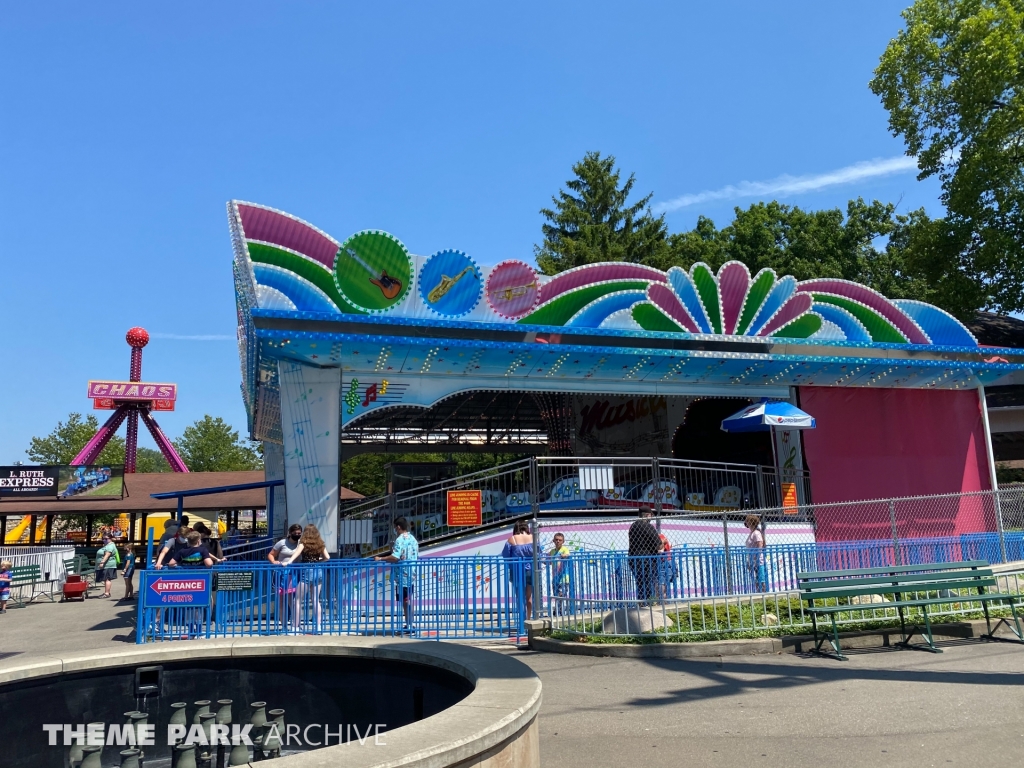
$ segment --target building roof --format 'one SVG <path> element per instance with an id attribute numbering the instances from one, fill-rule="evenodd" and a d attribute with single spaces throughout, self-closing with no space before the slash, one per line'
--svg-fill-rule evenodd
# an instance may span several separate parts
<path id="1" fill-rule="evenodd" d="M 1024 320 L 1008 316 L 985 312 L 979 312 L 974 320 L 968 323 L 968 327 L 981 345 L 1004 348 L 1024 348 Z"/>
<path id="2" fill-rule="evenodd" d="M 125 494 L 123 499 L 77 500 L 73 498 L 65 500 L 53 499 L 34 501 L 0 501 L 0 515 L 41 515 L 58 513 L 79 514 L 99 514 L 140 512 L 151 513 L 175 511 L 177 507 L 177 499 L 154 499 L 150 494 L 265 482 L 264 471 L 238 471 L 233 472 L 149 473 L 125 474 Z M 266 507 L 266 488 L 258 488 L 217 494 L 184 498 L 184 510 L 191 511 L 238 509 L 262 509 Z M 360 499 L 361 495 L 343 487 L 341 491 L 341 501 Z"/>

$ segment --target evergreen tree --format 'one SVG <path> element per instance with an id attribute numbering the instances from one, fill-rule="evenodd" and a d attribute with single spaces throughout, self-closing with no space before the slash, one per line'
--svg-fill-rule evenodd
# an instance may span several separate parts
<path id="1" fill-rule="evenodd" d="M 663 216 L 654 217 L 648 208 L 653 193 L 630 205 L 628 199 L 636 182 L 633 174 L 620 186 L 620 175 L 613 156 L 601 157 L 600 152 L 588 152 L 582 160 L 573 166 L 574 178 L 566 182 L 566 188 L 553 198 L 554 208 L 540 210 L 547 221 L 542 227 L 543 244 L 535 246 L 536 263 L 545 274 L 552 275 L 582 265 L 605 261 L 648 263 L 655 261 L 666 248 L 666 228 Z"/>

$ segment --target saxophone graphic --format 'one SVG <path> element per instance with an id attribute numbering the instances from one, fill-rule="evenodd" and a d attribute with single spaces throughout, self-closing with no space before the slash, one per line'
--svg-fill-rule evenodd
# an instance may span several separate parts
<path id="1" fill-rule="evenodd" d="M 468 266 L 461 272 L 454 277 L 450 277 L 442 273 L 440 282 L 429 292 L 427 298 L 428 302 L 432 304 L 436 303 L 447 294 L 456 283 L 468 274 L 472 274 L 476 278 L 476 274 L 473 266 Z"/>

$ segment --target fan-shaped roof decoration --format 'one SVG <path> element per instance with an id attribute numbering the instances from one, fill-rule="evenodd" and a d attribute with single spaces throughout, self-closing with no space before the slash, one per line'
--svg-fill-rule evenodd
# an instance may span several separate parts
<path id="1" fill-rule="evenodd" d="M 744 263 L 728 262 L 716 272 L 701 262 L 686 270 L 675 266 L 666 272 L 643 265 L 617 262 L 584 265 L 552 277 L 540 276 L 522 261 L 506 260 L 485 268 L 470 260 L 455 273 L 455 260 L 437 275 L 437 260 L 419 285 L 427 258 L 408 255 L 397 238 L 379 230 L 363 230 L 342 243 L 314 226 L 288 214 L 254 203 L 234 202 L 228 205 L 238 254 L 248 268 L 256 308 L 326 314 L 372 314 L 387 317 L 427 320 L 436 324 L 463 323 L 576 328 L 628 334 L 678 334 L 690 337 L 785 339 L 858 345 L 934 345 L 962 348 L 979 346 L 969 329 L 945 311 L 920 301 L 891 300 L 867 286 L 830 277 L 801 281 L 765 268 L 752 276 Z M 460 302 L 458 308 L 440 311 L 437 302 L 453 288 L 458 274 L 468 295 L 477 289 L 484 300 Z"/>

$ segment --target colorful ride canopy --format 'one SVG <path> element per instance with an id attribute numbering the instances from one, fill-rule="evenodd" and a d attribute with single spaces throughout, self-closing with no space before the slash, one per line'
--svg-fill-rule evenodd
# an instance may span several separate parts
<path id="1" fill-rule="evenodd" d="M 704 263 L 696 263 L 687 271 L 675 266 L 666 272 L 638 264 L 604 263 L 581 266 L 553 277 L 543 276 L 521 260 L 507 260 L 485 268 L 464 252 L 446 248 L 426 257 L 412 255 L 396 237 L 378 230 L 364 230 L 340 242 L 310 224 L 288 214 L 253 203 L 233 201 L 227 205 L 236 252 L 236 268 L 246 269 L 255 291 L 255 309 L 332 315 L 371 315 L 432 321 L 431 325 L 472 322 L 486 324 L 553 327 L 675 334 L 685 337 L 737 337 L 875 345 L 928 345 L 976 349 L 979 343 L 964 325 L 944 310 L 922 302 L 888 299 L 872 289 L 850 281 L 828 278 L 800 281 L 765 268 L 753 275 L 741 262 L 728 262 L 715 273 Z"/>

